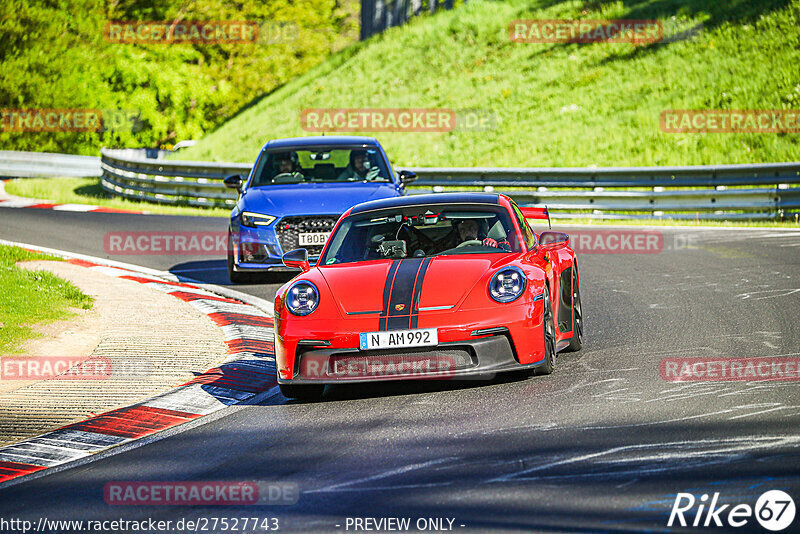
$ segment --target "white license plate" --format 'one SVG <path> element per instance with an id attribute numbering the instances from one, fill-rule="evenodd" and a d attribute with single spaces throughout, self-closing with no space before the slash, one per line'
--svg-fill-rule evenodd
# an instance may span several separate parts
<path id="1" fill-rule="evenodd" d="M 331 233 L 299 233 L 299 246 L 320 245 L 324 245 L 328 238 Z"/>
<path id="2" fill-rule="evenodd" d="M 389 348 L 399 348 L 425 346 L 434 345 L 438 345 L 438 333 L 436 328 L 430 328 L 428 329 L 398 330 L 364 333 L 360 333 L 360 350 L 365 350 Z"/>

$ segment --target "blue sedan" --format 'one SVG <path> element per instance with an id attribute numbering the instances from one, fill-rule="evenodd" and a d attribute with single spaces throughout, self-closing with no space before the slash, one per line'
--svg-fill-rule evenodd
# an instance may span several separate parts
<path id="1" fill-rule="evenodd" d="M 282 262 L 283 253 L 299 248 L 307 248 L 311 264 L 315 263 L 339 216 L 352 206 L 367 201 L 405 195 L 404 186 L 417 177 L 407 170 L 395 174 L 381 145 L 375 138 L 348 136 L 322 136 L 271 140 L 262 148 L 247 179 L 235 174 L 226 178 L 225 184 L 241 192 L 231 214 L 228 243 L 228 274 L 233 283 L 253 282 L 255 273 L 288 271 Z"/>

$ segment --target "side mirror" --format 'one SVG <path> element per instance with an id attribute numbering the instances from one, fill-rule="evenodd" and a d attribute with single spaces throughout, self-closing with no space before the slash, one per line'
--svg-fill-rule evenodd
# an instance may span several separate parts
<path id="1" fill-rule="evenodd" d="M 236 189 L 241 194 L 243 184 L 243 180 L 241 175 L 236 174 L 228 176 L 224 180 L 224 185 L 227 187 Z"/>
<path id="2" fill-rule="evenodd" d="M 414 181 L 417 180 L 417 174 L 412 171 L 406 170 L 401 170 L 398 175 L 400 180 L 401 184 L 405 185 Z"/>
<path id="3" fill-rule="evenodd" d="M 547 251 L 556 250 L 568 246 L 569 242 L 569 237 L 567 233 L 549 231 L 541 232 L 539 239 L 539 246 L 541 250 Z"/>
<path id="4" fill-rule="evenodd" d="M 295 249 L 288 252 L 283 255 L 282 260 L 283 264 L 287 267 L 294 268 L 299 268 L 303 272 L 307 272 L 311 269 L 308 259 L 308 254 L 307 249 L 301 248 L 299 249 Z"/>

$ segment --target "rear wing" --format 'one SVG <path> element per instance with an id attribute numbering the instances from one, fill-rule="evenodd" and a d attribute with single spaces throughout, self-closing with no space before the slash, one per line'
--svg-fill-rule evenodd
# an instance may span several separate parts
<path id="1" fill-rule="evenodd" d="M 520 207 L 520 210 L 526 219 L 536 219 L 547 220 L 549 228 L 552 229 L 548 208 L 546 207 Z"/>

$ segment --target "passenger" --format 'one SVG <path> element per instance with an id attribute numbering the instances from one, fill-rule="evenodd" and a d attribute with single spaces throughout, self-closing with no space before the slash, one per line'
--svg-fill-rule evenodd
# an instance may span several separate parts
<path id="1" fill-rule="evenodd" d="M 377 168 L 372 170 L 366 150 L 351 150 L 349 158 L 349 163 L 343 172 L 339 175 L 338 179 L 343 181 L 347 180 L 352 181 L 368 180 L 375 179 L 379 172 Z"/>

